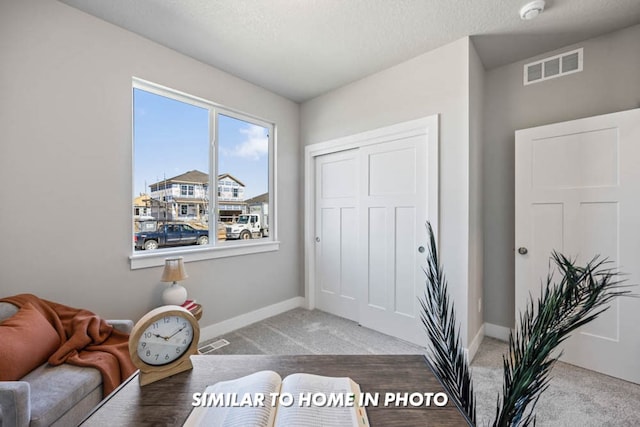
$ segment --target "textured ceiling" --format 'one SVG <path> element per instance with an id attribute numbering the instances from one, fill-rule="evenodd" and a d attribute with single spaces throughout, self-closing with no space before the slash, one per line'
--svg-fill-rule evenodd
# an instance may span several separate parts
<path id="1" fill-rule="evenodd" d="M 109 0 L 60 0 L 67 4 L 296 101 L 301 102 L 463 37 L 470 35 L 487 70 L 640 22 L 640 0 L 548 0 L 545 12 L 533 21 L 520 21 L 518 9 L 529 1 L 497 0 Z"/>

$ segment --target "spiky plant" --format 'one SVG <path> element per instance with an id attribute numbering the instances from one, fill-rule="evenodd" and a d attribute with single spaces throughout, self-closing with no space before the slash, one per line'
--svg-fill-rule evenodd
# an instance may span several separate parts
<path id="1" fill-rule="evenodd" d="M 583 267 L 576 267 L 573 261 L 561 254 L 553 251 L 552 258 L 559 271 L 561 278 L 557 285 L 553 280 L 553 273 L 547 276 L 546 282 L 536 306 L 530 297 L 525 312 L 520 314 L 518 328 L 509 336 L 509 355 L 503 357 L 504 378 L 502 399 L 498 399 L 496 418 L 492 426 L 501 427 L 535 424 L 534 408 L 542 392 L 548 388 L 550 371 L 561 354 L 553 356 L 554 349 L 569 337 L 574 330 L 592 321 L 608 308 L 612 299 L 629 293 L 624 287 L 616 270 L 606 267 L 608 261 L 595 257 Z"/>
<path id="2" fill-rule="evenodd" d="M 553 273 L 548 275 L 537 304 L 530 296 L 526 309 L 521 315 L 515 333 L 510 333 L 508 357 L 503 355 L 504 379 L 502 396 L 498 398 L 494 427 L 526 426 L 535 422 L 535 407 L 542 392 L 548 388 L 550 371 L 561 354 L 553 355 L 555 349 L 576 329 L 592 321 L 608 308 L 612 298 L 629 294 L 622 282 L 617 271 L 607 267 L 608 261 L 595 257 L 584 267 L 575 266 L 575 262 L 561 254 L 554 252 L 551 257 L 561 276 L 560 282 L 555 283 Z M 453 303 L 449 302 L 446 280 L 438 258 L 432 226 L 427 222 L 427 228 L 430 240 L 430 249 L 427 259 L 425 297 L 420 302 L 422 308 L 421 319 L 428 336 L 428 358 L 434 370 L 472 422 L 475 424 L 475 400 L 468 359 L 460 340 Z"/>
<path id="3" fill-rule="evenodd" d="M 427 259 L 427 265 L 424 269 L 427 278 L 424 298 L 420 300 L 421 308 L 421 320 L 426 330 L 429 339 L 427 343 L 428 358 L 434 370 L 452 395 L 459 403 L 471 422 L 475 424 L 475 398 L 467 355 L 460 339 L 458 326 L 455 320 L 454 304 L 449 300 L 446 280 L 441 266 L 439 262 L 434 235 L 431 225 L 428 221 L 426 225 L 430 240 L 429 252 Z"/>

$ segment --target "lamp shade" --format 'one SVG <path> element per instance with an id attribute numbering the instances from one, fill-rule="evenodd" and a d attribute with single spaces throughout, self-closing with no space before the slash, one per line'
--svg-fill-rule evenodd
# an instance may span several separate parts
<path id="1" fill-rule="evenodd" d="M 187 278 L 188 276 L 185 269 L 183 259 L 182 257 L 178 257 L 174 258 L 169 258 L 165 259 L 165 264 L 163 272 L 161 279 L 162 282 L 175 282 L 183 280 Z"/>

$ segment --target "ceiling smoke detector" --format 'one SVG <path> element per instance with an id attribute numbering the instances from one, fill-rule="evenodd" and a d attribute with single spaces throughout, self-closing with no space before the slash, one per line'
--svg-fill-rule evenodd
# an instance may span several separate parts
<path id="1" fill-rule="evenodd" d="M 520 9 L 520 15 L 521 19 L 526 20 L 530 20 L 536 18 L 539 14 L 543 12 L 545 5 L 545 0 L 536 0 L 527 4 Z"/>

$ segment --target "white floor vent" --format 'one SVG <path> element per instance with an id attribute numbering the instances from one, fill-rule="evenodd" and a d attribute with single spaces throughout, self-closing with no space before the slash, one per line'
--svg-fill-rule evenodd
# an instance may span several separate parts
<path id="1" fill-rule="evenodd" d="M 220 339 L 199 348 L 199 352 L 202 354 L 207 354 L 212 352 L 220 348 L 230 344 L 227 340 L 223 339 Z"/>
<path id="2" fill-rule="evenodd" d="M 524 85 L 527 85 L 578 72 L 583 71 L 583 47 L 575 50 L 526 64 L 524 67 Z"/>

